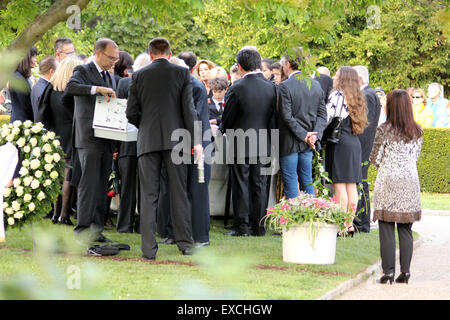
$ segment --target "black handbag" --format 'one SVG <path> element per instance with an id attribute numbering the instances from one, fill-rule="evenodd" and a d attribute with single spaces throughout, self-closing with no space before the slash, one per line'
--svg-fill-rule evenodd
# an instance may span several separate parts
<path id="1" fill-rule="evenodd" d="M 322 143 L 324 144 L 328 143 L 332 143 L 336 144 L 339 143 L 341 134 L 341 124 L 342 120 L 343 120 L 341 116 L 342 110 L 344 107 L 343 103 L 342 103 L 340 111 L 339 116 L 336 116 L 337 108 L 339 104 L 338 102 L 337 104 L 334 115 L 331 121 L 325 129 L 322 138 Z"/>

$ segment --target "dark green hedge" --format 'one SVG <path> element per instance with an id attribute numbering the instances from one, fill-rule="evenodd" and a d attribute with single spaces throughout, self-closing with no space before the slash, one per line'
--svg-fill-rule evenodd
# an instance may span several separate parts
<path id="1" fill-rule="evenodd" d="M 421 154 L 417 163 L 420 182 L 421 184 L 421 191 L 427 192 L 446 193 L 450 193 L 450 128 L 424 128 L 423 144 Z M 372 191 L 376 176 L 376 169 L 371 165 L 369 169 L 368 181 L 371 183 L 370 188 Z"/>

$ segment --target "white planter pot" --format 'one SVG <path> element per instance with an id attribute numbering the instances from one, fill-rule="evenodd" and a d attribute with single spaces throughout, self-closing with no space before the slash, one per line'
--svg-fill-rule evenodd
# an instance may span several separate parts
<path id="1" fill-rule="evenodd" d="M 305 223 L 305 224 L 290 227 L 288 231 L 283 231 L 283 261 L 291 263 L 304 264 L 334 264 L 335 260 L 336 246 L 336 241 L 338 226 L 330 224 L 315 224 L 315 234 L 314 243 L 311 233 L 310 225 Z M 311 245 L 313 241 L 314 246 Z"/>

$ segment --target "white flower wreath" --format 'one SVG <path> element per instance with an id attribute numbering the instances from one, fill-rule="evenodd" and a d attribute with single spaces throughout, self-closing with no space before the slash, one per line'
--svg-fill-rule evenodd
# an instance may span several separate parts
<path id="1" fill-rule="evenodd" d="M 28 220 L 36 216 L 47 214 L 51 209 L 51 205 L 61 192 L 61 188 L 64 178 L 64 170 L 67 166 L 63 159 L 65 155 L 54 132 L 47 131 L 41 123 L 15 121 L 12 123 L 1 126 L 0 145 L 10 142 L 16 146 L 19 151 L 19 176 L 13 180 L 13 186 L 9 187 L 4 190 L 4 216 L 5 226 L 14 227 L 21 226 Z"/>

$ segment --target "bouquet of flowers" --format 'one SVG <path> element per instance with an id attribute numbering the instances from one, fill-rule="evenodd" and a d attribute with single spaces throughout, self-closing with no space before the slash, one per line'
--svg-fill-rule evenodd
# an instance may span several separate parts
<path id="1" fill-rule="evenodd" d="M 9 187 L 4 190 L 4 218 L 5 226 L 14 227 L 21 226 L 29 219 L 42 214 L 47 214 L 51 209 L 51 205 L 61 192 L 61 187 L 64 180 L 64 171 L 66 164 L 63 159 L 65 155 L 54 132 L 47 131 L 41 123 L 14 121 L 14 123 L 4 124 L 1 128 L 0 141 L 0 145 L 9 142 L 16 146 L 19 152 L 19 161 L 18 166 L 20 166 L 19 176 L 13 180 L 13 186 Z"/>

